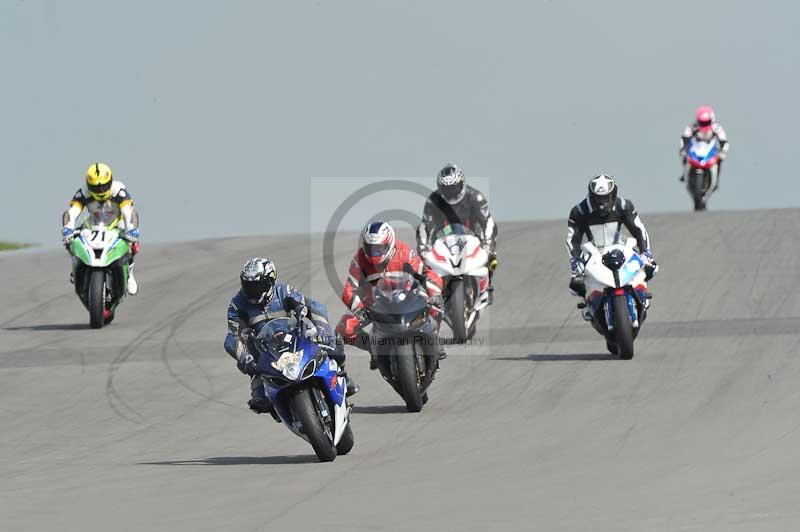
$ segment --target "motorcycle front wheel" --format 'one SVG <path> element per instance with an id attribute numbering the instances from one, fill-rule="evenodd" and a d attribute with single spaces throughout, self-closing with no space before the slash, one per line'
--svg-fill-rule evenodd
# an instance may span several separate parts
<path id="1" fill-rule="evenodd" d="M 103 327 L 105 321 L 103 316 L 105 308 L 105 300 L 104 296 L 105 288 L 105 272 L 102 270 L 91 270 L 88 288 L 88 296 L 87 300 L 90 319 L 90 327 L 94 329 L 99 329 Z"/>
<path id="2" fill-rule="evenodd" d="M 308 439 L 318 458 L 322 462 L 331 462 L 337 457 L 337 449 L 332 440 L 326 433 L 325 429 L 315 406 L 315 401 L 312 395 L 312 390 L 306 386 L 297 390 L 289 399 L 289 406 L 294 418 L 300 421 L 302 431 Z"/>
<path id="3" fill-rule="evenodd" d="M 413 346 L 409 344 L 397 346 L 396 356 L 397 376 L 402 392 L 402 396 L 406 404 L 407 411 L 412 412 L 420 412 L 423 406 L 422 395 L 420 391 L 420 387 L 419 376 L 416 364 L 416 358 Z"/>
<path id="4" fill-rule="evenodd" d="M 620 358 L 627 360 L 633 359 L 634 354 L 634 349 L 633 328 L 627 299 L 627 295 L 616 295 L 613 300 L 614 322 L 614 336 Z"/>

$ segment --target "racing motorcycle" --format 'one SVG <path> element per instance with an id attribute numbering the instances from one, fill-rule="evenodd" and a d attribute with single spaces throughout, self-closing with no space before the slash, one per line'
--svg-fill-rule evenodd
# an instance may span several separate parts
<path id="1" fill-rule="evenodd" d="M 118 218 L 108 225 L 103 224 L 87 225 L 87 220 L 74 232 L 75 236 L 69 246 L 69 252 L 74 258 L 74 285 L 76 293 L 89 313 L 90 327 L 98 329 L 114 320 L 115 311 L 125 297 L 128 277 L 128 265 L 130 254 L 130 244 L 123 238 L 117 226 Z"/>
<path id="2" fill-rule="evenodd" d="M 438 366 L 438 357 L 436 353 L 436 343 L 438 339 L 436 324 L 429 314 L 429 302 L 424 296 L 423 279 L 406 263 L 403 272 L 385 272 L 372 289 L 365 306 L 372 325 L 370 336 L 370 349 L 376 357 L 381 375 L 403 399 L 409 412 L 419 412 L 428 399 L 427 391 L 435 376 Z"/>
<path id="3" fill-rule="evenodd" d="M 631 359 L 634 355 L 634 342 L 646 317 L 650 294 L 647 291 L 646 282 L 655 272 L 655 268 L 634 250 L 636 239 L 619 236 L 614 244 L 605 247 L 601 250 L 591 242 L 587 242 L 582 245 L 582 256 L 585 262 L 584 279 L 586 290 L 586 301 L 577 305 L 583 312 L 584 318 L 591 322 L 595 329 L 606 338 L 608 350 L 623 359 Z"/>
<path id="4" fill-rule="evenodd" d="M 481 245 L 480 239 L 468 228 L 461 224 L 450 224 L 437 233 L 431 250 L 424 254 L 423 258 L 428 266 L 444 279 L 445 321 L 452 328 L 455 341 L 473 338 L 476 330 L 476 324 L 481 311 L 488 305 L 488 294 L 487 290 L 489 282 L 488 255 Z"/>
<path id="5" fill-rule="evenodd" d="M 687 178 L 687 189 L 694 202 L 694 211 L 705 210 L 707 201 L 713 191 L 712 186 L 712 172 L 718 172 L 718 165 L 720 160 L 721 148 L 720 144 L 716 137 L 708 141 L 702 140 L 692 137 L 687 148 L 686 157 L 689 167 Z"/>
<path id="6" fill-rule="evenodd" d="M 346 399 L 346 378 L 339 374 L 338 364 L 328 357 L 327 348 L 316 343 L 313 339 L 317 333 L 313 324 L 306 318 L 299 320 L 288 317 L 273 319 L 262 326 L 251 342 L 259 355 L 256 373 L 274 407 L 276 420 L 283 422 L 290 431 L 310 443 L 319 460 L 323 462 L 333 461 L 337 455 L 347 455 L 354 445 L 354 437 L 349 421 L 351 408 Z"/>

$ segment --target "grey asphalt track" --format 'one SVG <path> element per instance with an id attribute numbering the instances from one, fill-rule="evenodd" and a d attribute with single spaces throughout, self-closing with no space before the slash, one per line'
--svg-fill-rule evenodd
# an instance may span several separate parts
<path id="1" fill-rule="evenodd" d="M 343 311 L 318 264 L 320 239 L 246 238 L 151 246 L 145 243 L 137 265 L 141 294 L 125 301 L 112 325 L 98 332 L 86 329 L 88 317 L 68 285 L 68 258 L 62 251 L 0 254 L 0 528 L 4 531 L 211 531 L 306 530 L 789 531 L 800 530 L 800 303 L 796 295 L 800 276 L 800 209 L 727 213 L 680 214 L 646 217 L 662 271 L 652 285 L 655 299 L 632 361 L 614 360 L 605 353 L 603 342 L 579 316 L 566 290 L 567 262 L 563 250 L 564 222 L 502 224 L 496 303 L 478 325 L 485 345 L 451 350 L 421 414 L 405 414 L 398 397 L 367 366 L 366 354 L 353 353 L 348 366 L 361 385 L 352 421 L 357 443 L 351 454 L 328 464 L 317 463 L 308 445 L 268 418 L 247 412 L 248 383 L 222 349 L 227 301 L 236 289 L 238 269 L 247 256 L 266 253 L 277 261 L 281 277 L 324 299 L 336 320 Z M 352 237 L 339 241 L 336 264 L 346 269 Z"/>

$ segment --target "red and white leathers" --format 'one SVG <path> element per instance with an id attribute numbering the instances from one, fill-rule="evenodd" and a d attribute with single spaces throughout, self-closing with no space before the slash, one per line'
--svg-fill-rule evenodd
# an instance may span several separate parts
<path id="1" fill-rule="evenodd" d="M 696 121 L 692 124 L 686 126 L 681 136 L 681 142 L 680 155 L 683 165 L 682 181 L 688 177 L 689 167 L 686 156 L 690 139 L 694 137 L 700 140 L 707 142 L 716 137 L 720 145 L 720 162 L 710 169 L 711 179 L 711 186 L 710 190 L 716 190 L 718 187 L 719 175 L 722 162 L 726 157 L 730 147 L 725 130 L 719 123 L 713 120 L 713 110 L 711 114 L 712 121 L 710 125 L 702 126 Z M 703 108 L 697 110 L 699 115 Z"/>
<path id="2" fill-rule="evenodd" d="M 425 287 L 429 297 L 441 296 L 443 288 L 443 281 L 440 276 L 427 267 L 418 254 L 415 249 L 401 241 L 397 240 L 390 258 L 380 264 L 374 265 L 361 247 L 358 251 L 351 262 L 341 299 L 351 312 L 343 315 L 335 330 L 351 345 L 361 331 L 368 323 L 361 312 L 364 308 L 363 298 L 367 289 L 376 283 L 384 273 L 401 275 L 405 264 L 408 264 L 418 273 L 423 275 L 426 279 Z M 439 313 L 437 309 L 431 307 L 430 313 L 436 322 L 438 331 Z M 362 315 L 361 319 L 356 315 Z"/>

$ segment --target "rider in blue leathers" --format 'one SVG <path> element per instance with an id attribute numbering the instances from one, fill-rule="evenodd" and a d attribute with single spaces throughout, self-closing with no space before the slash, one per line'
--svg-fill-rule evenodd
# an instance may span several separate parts
<path id="1" fill-rule="evenodd" d="M 274 264 L 267 258 L 253 258 L 244 265 L 240 275 L 242 288 L 232 298 L 227 312 L 228 332 L 224 342 L 225 351 L 236 360 L 238 369 L 252 378 L 255 374 L 258 353 L 252 346 L 251 341 L 258 329 L 272 319 L 291 316 L 310 319 L 316 329 L 315 341 L 329 352 L 328 356 L 337 362 L 341 369 L 340 374 L 347 376 L 344 370 L 345 358 L 343 343 L 337 337 L 330 325 L 326 306 L 318 301 L 307 297 L 287 283 L 277 282 L 277 274 Z M 257 413 L 275 413 L 270 400 L 266 397 L 260 379 L 251 379 L 251 398 L 248 402 L 248 406 Z M 348 396 L 358 392 L 358 386 L 347 377 Z"/>

